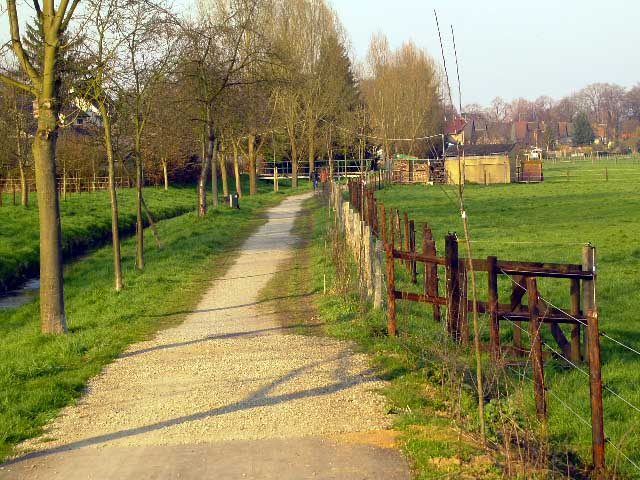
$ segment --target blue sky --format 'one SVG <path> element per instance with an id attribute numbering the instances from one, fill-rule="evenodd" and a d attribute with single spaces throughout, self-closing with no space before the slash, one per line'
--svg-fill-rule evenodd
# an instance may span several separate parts
<path id="1" fill-rule="evenodd" d="M 350 35 L 353 49 L 358 57 L 364 58 L 371 32 L 382 31 L 394 47 L 409 39 L 425 49 L 441 63 L 441 56 L 433 10 L 437 10 L 446 51 L 451 54 L 447 59 L 450 77 L 455 69 L 451 43 L 450 24 L 454 26 L 461 71 L 463 104 L 475 102 L 486 105 L 497 95 L 509 100 L 522 96 L 531 100 L 543 94 L 558 99 L 594 82 L 614 82 L 626 87 L 640 83 L 640 0 L 609 0 L 605 1 L 583 0 L 537 0 L 524 2 L 520 0 L 432 0 L 330 0 Z"/>
<path id="2" fill-rule="evenodd" d="M 613 82 L 628 87 L 640 82 L 640 0 L 537 0 L 524 2 L 519 0 L 328 0 L 339 15 L 350 37 L 354 54 L 360 59 L 364 58 L 371 33 L 379 31 L 385 33 L 394 48 L 409 39 L 425 49 L 440 63 L 441 58 L 433 11 L 437 9 L 444 40 L 450 74 L 454 74 L 450 29 L 450 24 L 454 25 L 461 69 L 463 104 L 475 102 L 486 105 L 497 95 L 509 100 L 522 96 L 531 100 L 545 94 L 557 99 L 593 82 Z M 7 40 L 7 17 L 0 16 L 0 38 Z M 177 4 L 186 9 L 194 0 L 176 0 Z"/>

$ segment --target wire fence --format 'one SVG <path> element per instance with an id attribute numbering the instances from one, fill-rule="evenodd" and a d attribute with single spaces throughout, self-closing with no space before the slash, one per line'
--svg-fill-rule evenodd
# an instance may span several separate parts
<path id="1" fill-rule="evenodd" d="M 604 435 L 604 417 L 616 413 L 604 409 L 602 391 L 607 392 L 632 412 L 640 414 L 640 407 L 632 400 L 602 380 L 600 361 L 600 338 L 606 339 L 630 352 L 640 356 L 638 348 L 610 335 L 599 329 L 597 316 L 595 247 L 582 244 L 583 248 L 583 265 L 499 261 L 494 257 L 471 261 L 475 270 L 489 272 L 489 302 L 477 302 L 479 313 L 487 313 L 489 319 L 490 351 L 499 364 L 504 355 L 500 345 L 499 320 L 507 320 L 513 329 L 515 351 L 526 352 L 521 343 L 516 345 L 516 332 L 527 334 L 530 346 L 525 367 L 533 370 L 534 378 L 525 377 L 535 385 L 536 411 L 546 417 L 545 397 L 547 393 L 592 431 L 592 449 L 595 478 L 605 478 L 604 459 L 605 444 L 609 445 L 630 467 L 640 471 L 633 455 L 625 453 L 622 442 L 624 437 L 615 442 Z M 462 341 L 469 336 L 467 315 L 472 308 L 466 294 L 466 259 L 456 257 L 459 238 L 445 239 L 445 257 L 437 257 L 430 229 L 424 226 L 422 253 L 417 252 L 414 222 L 392 210 L 387 213 L 383 205 L 377 205 L 372 186 L 356 182 L 350 182 L 348 204 L 359 216 L 348 219 L 361 223 L 371 236 L 375 236 L 386 245 L 386 288 L 388 295 L 386 305 L 389 335 L 396 332 L 396 300 L 412 301 L 434 305 L 434 319 L 442 306 L 446 310 L 446 330 L 457 341 Z M 544 384 L 542 348 L 551 356 L 587 378 L 591 399 L 591 421 L 587 420 L 582 412 L 572 407 Z M 571 311 L 562 309 L 539 293 L 535 281 L 536 277 L 562 278 L 571 280 Z M 397 260 L 405 266 L 412 283 L 416 283 L 417 273 L 423 271 L 416 267 L 417 262 L 424 263 L 424 292 L 396 291 L 394 265 Z M 498 302 L 497 281 L 491 294 L 491 276 L 505 275 L 513 286 L 511 305 L 504 306 Z M 437 266 L 444 266 L 446 271 L 445 296 L 438 294 Z M 562 344 L 563 334 L 558 325 L 563 323 L 572 324 L 571 344 Z M 541 329 L 544 324 L 550 324 L 557 348 L 541 336 Z M 585 329 L 584 355 L 588 370 L 581 366 L 580 326 Z M 339 188 L 331 200 L 336 211 L 341 210 L 337 197 L 341 195 Z M 531 331 L 521 327 L 520 321 L 530 321 Z M 528 297 L 527 306 L 520 304 L 523 297 Z M 574 334 L 578 327 L 577 353 Z M 537 341 L 540 346 L 538 352 L 533 348 Z M 552 244 L 577 245 L 576 242 Z M 508 242 L 525 244 L 532 242 Z M 577 283 L 577 293 L 573 286 Z"/>

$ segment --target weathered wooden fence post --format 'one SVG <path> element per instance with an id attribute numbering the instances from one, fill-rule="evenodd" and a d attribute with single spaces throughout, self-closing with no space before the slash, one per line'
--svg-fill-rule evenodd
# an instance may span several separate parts
<path id="1" fill-rule="evenodd" d="M 583 280 L 582 286 L 583 294 L 583 311 L 587 312 L 591 310 L 596 310 L 595 299 L 595 278 L 592 280 Z M 590 243 L 583 246 L 582 251 L 582 269 L 595 275 L 596 269 L 596 261 L 595 248 Z M 584 339 L 583 343 L 585 350 L 583 357 L 587 362 L 590 361 L 590 357 L 588 353 L 589 343 L 589 328 L 584 328 Z"/>
<path id="2" fill-rule="evenodd" d="M 438 287 L 437 264 L 425 263 L 424 270 L 424 294 L 434 298 L 438 296 Z M 433 241 L 432 233 L 427 224 L 423 224 L 423 231 L 422 252 L 427 255 L 436 256 L 436 250 L 435 241 Z M 433 307 L 433 319 L 440 322 L 441 318 L 440 305 L 434 302 Z"/>
<path id="3" fill-rule="evenodd" d="M 387 293 L 387 312 L 388 334 L 390 336 L 396 336 L 396 316 L 395 293 L 395 275 L 393 249 L 394 247 L 394 229 L 391 227 L 390 232 L 389 242 L 385 245 L 386 253 Z"/>
<path id="4" fill-rule="evenodd" d="M 409 225 L 409 250 L 412 254 L 416 254 L 416 246 L 415 225 L 414 220 L 410 220 Z M 413 284 L 417 284 L 417 263 L 415 259 L 412 259 L 410 263 L 411 281 Z"/>
<path id="5" fill-rule="evenodd" d="M 405 211 L 403 214 L 404 236 L 404 243 L 400 245 L 406 252 L 410 252 L 410 241 L 409 224 L 408 215 Z M 411 260 L 405 260 L 404 263 L 408 270 L 410 270 Z"/>
<path id="6" fill-rule="evenodd" d="M 465 345 L 469 339 L 469 331 L 468 312 L 469 308 L 468 293 L 468 288 L 467 267 L 466 262 L 463 262 L 459 272 L 460 294 L 460 306 L 458 326 L 458 337 Z"/>
<path id="7" fill-rule="evenodd" d="M 460 297 L 459 276 L 459 263 L 457 235 L 450 233 L 445 238 L 445 257 L 446 279 L 447 301 L 447 330 L 451 336 L 457 339 L 458 337 Z"/>
<path id="8" fill-rule="evenodd" d="M 491 357 L 494 362 L 500 358 L 500 337 L 499 328 L 498 307 L 499 303 L 498 294 L 498 274 L 497 257 L 493 256 L 489 256 L 487 259 L 488 281 L 488 302 L 490 321 L 490 345 Z"/>
<path id="9" fill-rule="evenodd" d="M 587 312 L 589 336 L 588 337 L 590 343 L 588 349 L 590 359 L 589 360 L 590 392 L 592 427 L 592 456 L 594 468 L 592 478 L 598 480 L 605 480 L 605 460 L 604 456 L 605 442 L 603 419 L 602 386 L 598 315 L 597 311 L 593 310 Z"/>
<path id="10" fill-rule="evenodd" d="M 379 209 L 379 221 L 378 236 L 384 244 L 387 242 L 387 230 L 386 213 L 385 208 L 383 202 L 378 205 Z"/>
<path id="11" fill-rule="evenodd" d="M 533 374 L 534 389 L 536 408 L 536 413 L 539 418 L 544 418 L 546 415 L 546 406 L 542 352 L 541 323 L 539 317 L 538 303 L 539 299 L 536 280 L 535 277 L 527 277 L 526 281 L 526 285 L 528 296 L 528 304 L 530 319 L 531 355 Z"/>
<path id="12" fill-rule="evenodd" d="M 382 265 L 383 257 L 384 243 L 379 240 L 375 240 L 374 255 L 374 269 L 375 273 L 374 282 L 374 308 L 382 308 L 383 304 L 383 286 L 384 286 Z"/>
<path id="13" fill-rule="evenodd" d="M 581 327 L 579 323 L 574 323 L 571 328 L 571 361 L 576 363 L 581 361 L 581 346 L 580 337 Z M 580 308 L 580 279 L 571 279 L 570 289 L 571 303 L 570 314 L 576 318 L 581 315 Z"/>

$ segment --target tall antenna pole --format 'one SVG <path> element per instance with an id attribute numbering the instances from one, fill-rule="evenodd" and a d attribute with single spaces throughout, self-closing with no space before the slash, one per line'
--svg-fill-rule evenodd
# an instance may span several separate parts
<path id="1" fill-rule="evenodd" d="M 453 25 L 451 23 L 451 31 L 453 43 L 454 51 L 456 66 L 457 79 L 458 83 L 459 103 L 459 114 L 462 115 L 462 106 L 461 89 L 461 85 L 459 67 L 455 37 Z"/>
<path id="2" fill-rule="evenodd" d="M 480 425 L 480 432 L 483 445 L 486 444 L 486 431 L 484 413 L 484 395 L 480 338 L 478 313 L 476 277 L 473 265 L 473 260 L 469 224 L 464 199 L 464 166 L 461 158 L 460 149 L 460 142 L 456 142 L 458 169 L 458 198 L 460 206 L 460 212 L 464 228 L 467 263 L 467 269 L 470 273 L 472 288 L 473 325 L 474 333 L 474 347 L 476 363 L 476 385 L 478 396 L 478 413 Z M 437 26 L 446 78 L 447 86 L 451 107 L 455 109 L 452 99 L 451 90 L 447 71 L 443 45 L 436 12 L 434 8 L 434 13 Z M 457 52 L 456 54 L 456 66 L 457 64 Z M 459 81 L 459 90 L 461 89 Z"/>
<path id="3" fill-rule="evenodd" d="M 439 38 L 444 69 L 447 88 L 449 99 L 451 106 L 455 108 L 453 103 L 450 85 L 446 63 L 446 60 L 444 52 L 442 38 L 440 29 L 436 10 L 434 8 L 434 14 L 436 22 Z"/>

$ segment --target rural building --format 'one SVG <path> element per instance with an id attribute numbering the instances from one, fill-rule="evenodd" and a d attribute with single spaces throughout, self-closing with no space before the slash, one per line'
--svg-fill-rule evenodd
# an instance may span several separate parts
<path id="1" fill-rule="evenodd" d="M 502 183 L 509 183 L 515 180 L 517 176 L 515 160 L 510 160 L 510 155 L 516 144 L 484 144 L 480 145 L 465 145 L 460 147 L 464 169 L 464 182 L 483 184 Z M 457 157 L 457 147 L 453 145 L 446 150 L 445 168 L 447 183 L 457 184 L 459 180 L 459 165 Z"/>

